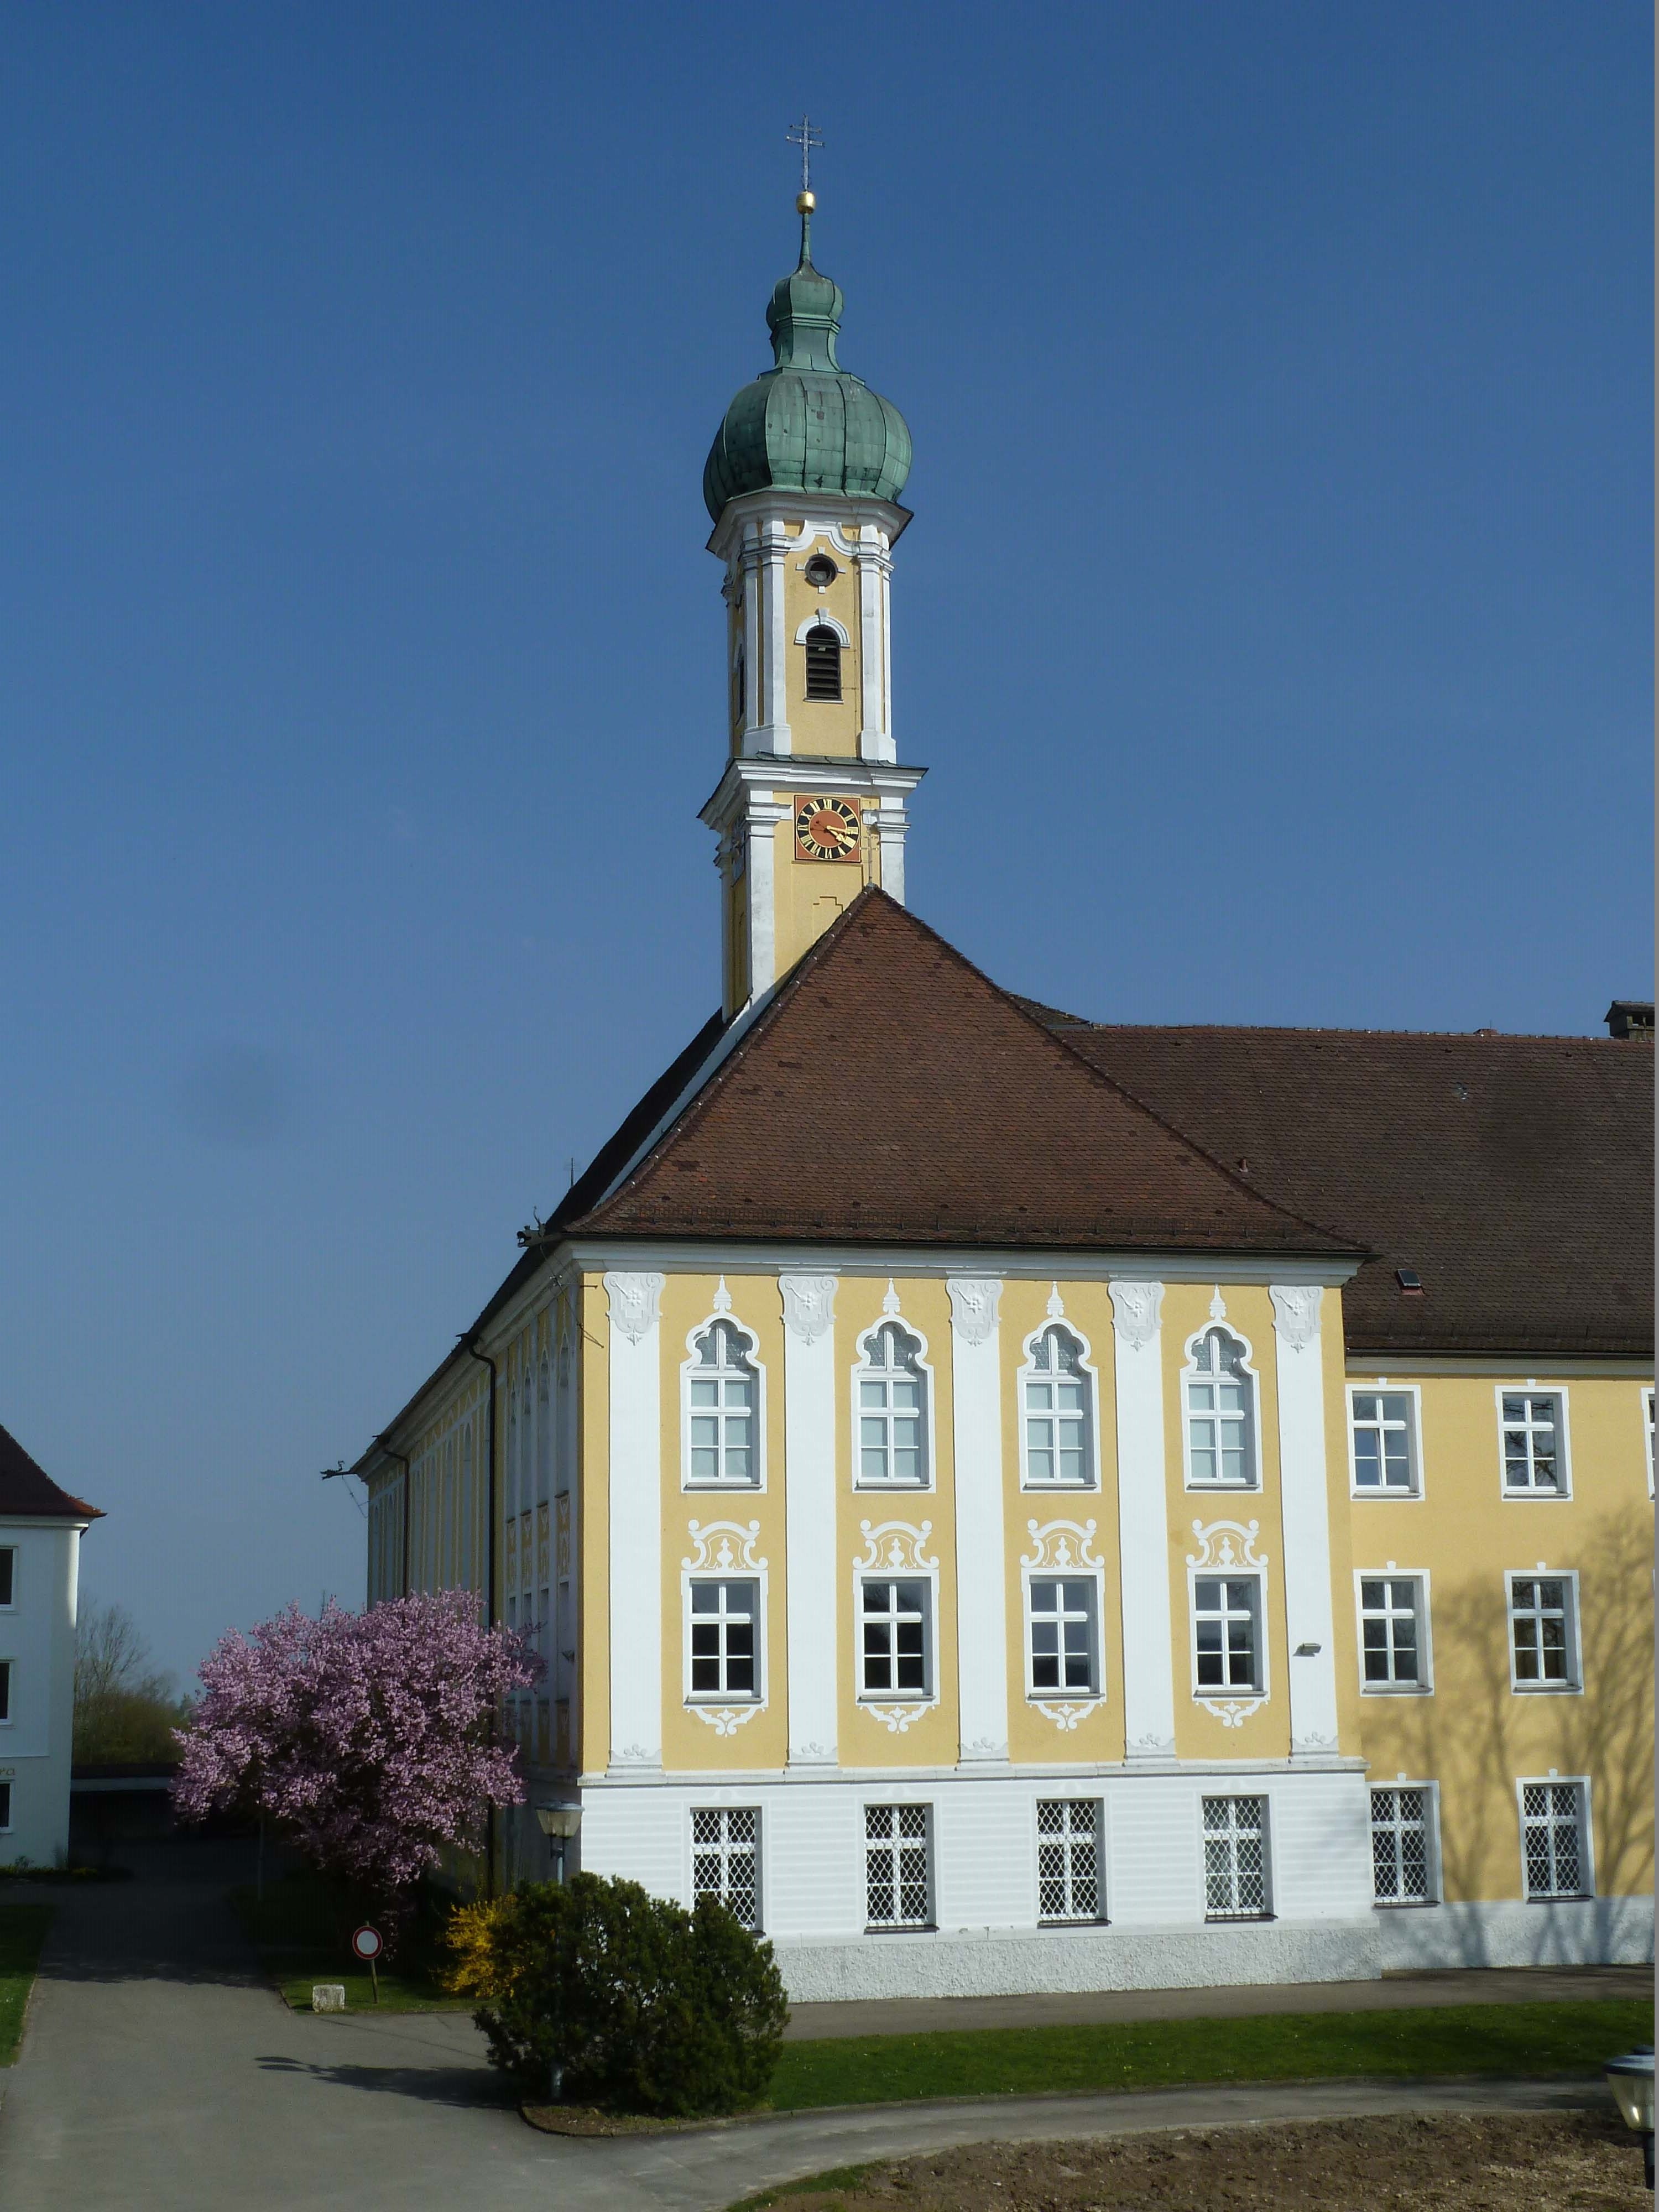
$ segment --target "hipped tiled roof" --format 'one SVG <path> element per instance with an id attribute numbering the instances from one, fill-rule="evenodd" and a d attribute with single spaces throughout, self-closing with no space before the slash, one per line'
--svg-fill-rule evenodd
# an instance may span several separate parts
<path id="1" fill-rule="evenodd" d="M 27 1517 L 89 1521 L 102 1516 L 99 1510 L 70 1495 L 52 1480 L 9 1432 L 0 1426 L 0 1519 Z"/>
<path id="2" fill-rule="evenodd" d="M 621 1237 L 718 1237 L 981 1246 L 1358 1255 L 1365 1247 L 1254 1189 L 1081 1056 L 919 920 L 878 890 L 865 891 L 822 938 L 672 1127 L 609 1196 L 567 1224 L 573 1232 Z"/>

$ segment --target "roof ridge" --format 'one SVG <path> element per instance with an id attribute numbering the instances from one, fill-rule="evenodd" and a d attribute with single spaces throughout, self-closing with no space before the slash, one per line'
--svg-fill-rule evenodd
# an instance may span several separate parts
<path id="1" fill-rule="evenodd" d="M 1136 1033 L 1185 1034 L 1198 1032 L 1243 1036 L 1312 1036 L 1334 1038 L 1402 1039 L 1484 1045 L 1541 1042 L 1603 1048 L 1628 1047 L 1631 1041 L 1586 1033 L 1510 1032 L 1494 1030 L 1462 1030 L 1443 1031 L 1381 1028 L 1341 1027 L 1313 1024 L 1183 1022 L 1146 1023 L 1092 1021 L 1085 1017 L 1062 1016 L 1068 1027 L 1091 1031 L 1126 1031 Z"/>

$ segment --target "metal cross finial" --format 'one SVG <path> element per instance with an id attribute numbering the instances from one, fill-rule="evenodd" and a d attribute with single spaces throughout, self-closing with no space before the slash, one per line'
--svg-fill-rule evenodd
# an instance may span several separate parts
<path id="1" fill-rule="evenodd" d="M 788 141 L 799 146 L 801 152 L 801 191 L 810 191 L 810 153 L 814 148 L 822 149 L 824 143 L 821 136 L 813 130 L 809 117 L 804 114 L 800 123 L 789 128 L 785 134 Z"/>

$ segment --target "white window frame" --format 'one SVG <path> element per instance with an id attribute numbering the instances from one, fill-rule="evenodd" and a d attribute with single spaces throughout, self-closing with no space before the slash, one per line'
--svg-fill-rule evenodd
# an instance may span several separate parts
<path id="1" fill-rule="evenodd" d="M 11 1612 L 16 1610 L 19 1602 L 17 1592 L 20 1571 L 21 1546 L 0 1543 L 0 1555 L 9 1554 L 11 1565 L 9 1595 L 0 1601 L 0 1612 Z"/>
<path id="2" fill-rule="evenodd" d="M 1105 1856 L 1104 1800 L 1097 1797 L 1041 1796 L 1033 1802 L 1036 1919 L 1040 1926 L 1103 1926 L 1108 1921 Z M 1073 1845 L 1083 1840 L 1091 1844 L 1095 1856 L 1095 1908 L 1090 1912 L 1048 1913 L 1043 1910 L 1042 1889 L 1045 1878 L 1042 1860 L 1044 1849 L 1060 1848 L 1063 1862 L 1062 1883 L 1069 1903 L 1075 1878 L 1072 1867 Z M 1064 1808 L 1066 1823 L 1059 1832 L 1044 1832 L 1042 1814 L 1050 1807 Z M 1072 1814 L 1079 1806 L 1089 1808 L 1092 1823 L 1086 1834 L 1072 1824 Z"/>
<path id="3" fill-rule="evenodd" d="M 1249 1340 L 1227 1319 L 1211 1318 L 1187 1340 L 1185 1362 L 1180 1376 L 1179 1405 L 1184 1487 L 1188 1491 L 1206 1494 L 1258 1495 L 1263 1488 L 1263 1441 L 1260 1379 Z M 1224 1333 L 1243 1349 L 1238 1373 L 1248 1390 L 1250 1479 L 1242 1483 L 1194 1476 L 1192 1457 L 1190 1386 L 1207 1376 L 1196 1364 L 1196 1350 L 1217 1330 Z"/>
<path id="4" fill-rule="evenodd" d="M 689 1846 L 687 1897 L 689 1909 L 695 1910 L 699 1897 L 707 1893 L 729 1905 L 731 1860 L 745 1855 L 753 1860 L 754 1918 L 742 1923 L 757 1934 L 764 1931 L 763 1839 L 765 1829 L 762 1808 L 753 1805 L 702 1805 L 689 1807 L 687 1826 Z M 718 1856 L 720 1869 L 720 1886 L 713 1889 L 699 1888 L 696 1877 L 697 1859 L 709 1855 Z M 733 1815 L 745 1815 L 754 1822 L 752 1843 L 733 1846 L 729 1838 L 729 1825 Z M 720 1835 L 714 1843 L 697 1841 L 696 1827 L 699 1817 L 716 1819 L 720 1825 Z"/>
<path id="5" fill-rule="evenodd" d="M 1091 1492 L 1100 1488 L 1099 1409 L 1100 1397 L 1097 1371 L 1092 1362 L 1091 1345 L 1081 1330 L 1067 1318 L 1050 1316 L 1024 1341 L 1024 1361 L 1018 1371 L 1017 1395 L 1021 1488 L 1042 1493 Z M 1058 1413 L 1028 1417 L 1027 1390 L 1031 1382 L 1048 1382 L 1060 1370 L 1038 1369 L 1035 1353 L 1044 1339 L 1056 1331 L 1069 1337 L 1079 1351 L 1078 1368 L 1085 1395 L 1085 1473 L 1081 1480 L 1033 1476 L 1030 1468 L 1028 1418 L 1058 1419 Z"/>
<path id="6" fill-rule="evenodd" d="M 1024 1566 L 1022 1570 L 1024 1631 L 1026 1697 L 1030 1703 L 1080 1705 L 1102 1703 L 1106 1696 L 1103 1616 L 1103 1568 L 1076 1565 L 1065 1566 Z M 1040 1687 L 1035 1682 L 1034 1627 L 1038 1618 L 1054 1619 L 1054 1615 L 1037 1616 L 1032 1607 L 1032 1585 L 1036 1581 L 1080 1583 L 1092 1589 L 1092 1686 L 1084 1691 L 1062 1686 L 1052 1688 Z"/>
<path id="7" fill-rule="evenodd" d="M 14 1832 L 14 1817 L 15 1779 L 9 1777 L 0 1780 L 0 1835 Z"/>
<path id="8" fill-rule="evenodd" d="M 1427 1570 L 1400 1567 L 1390 1562 L 1386 1566 L 1354 1569 L 1353 1578 L 1358 1662 L 1362 1694 L 1390 1697 L 1425 1696 L 1433 1694 L 1433 1671 L 1431 1604 L 1431 1576 Z M 1366 1617 L 1363 1589 L 1365 1581 L 1411 1581 L 1417 1585 L 1416 1618 L 1420 1679 L 1418 1683 L 1370 1682 L 1365 1677 L 1364 1628 Z"/>
<path id="9" fill-rule="evenodd" d="M 852 1485 L 854 1490 L 921 1496 L 936 1488 L 935 1377 L 927 1357 L 927 1341 L 924 1334 L 897 1310 L 885 1310 L 858 1338 L 858 1358 L 852 1369 L 850 1443 Z M 921 1384 L 924 1468 L 921 1482 L 890 1476 L 869 1477 L 863 1473 L 861 1418 L 868 1409 L 861 1405 L 861 1385 L 868 1377 L 888 1377 L 895 1371 L 873 1366 L 869 1356 L 872 1344 L 885 1328 L 896 1326 L 917 1345 L 915 1365 Z M 891 1423 L 890 1404 L 885 1418 Z"/>
<path id="10" fill-rule="evenodd" d="M 681 1365 L 681 1487 L 686 1492 L 746 1495 L 763 1492 L 766 1488 L 766 1379 L 764 1364 L 760 1361 L 758 1333 L 737 1319 L 729 1310 L 712 1313 L 686 1334 L 687 1357 Z M 724 1324 L 747 1342 L 746 1359 L 755 1379 L 755 1402 L 750 1413 L 752 1475 L 747 1478 L 698 1477 L 692 1474 L 691 1382 L 735 1371 L 728 1369 L 708 1370 L 698 1359 L 698 1344 L 716 1324 Z"/>
<path id="11" fill-rule="evenodd" d="M 1443 1897 L 1439 1825 L 1439 1785 L 1437 1781 L 1418 1780 L 1401 1776 L 1388 1781 L 1374 1776 L 1368 1778 L 1369 1792 L 1386 1790 L 1397 1794 L 1407 1790 L 1421 1793 L 1424 1802 L 1425 1876 L 1427 1893 L 1422 1898 L 1380 1898 L 1375 1895 L 1375 1861 L 1373 1856 L 1373 1909 L 1380 1911 L 1411 1911 L 1438 1905 Z M 1368 1798 L 1368 1840 L 1376 1829 Z M 1389 1824 L 1398 1835 L 1401 1826 L 1398 1819 Z"/>
<path id="12" fill-rule="evenodd" d="M 1231 1790 L 1224 1789 L 1200 1792 L 1196 1804 L 1200 1838 L 1199 1865 L 1202 1917 L 1207 1925 L 1275 1919 L 1273 1856 L 1271 1837 L 1272 1804 L 1266 1790 Z M 1209 1902 L 1206 1838 L 1223 1832 L 1237 1839 L 1237 1829 L 1232 1822 L 1224 1832 L 1207 1828 L 1204 1818 L 1205 1805 L 1211 1802 L 1237 1802 L 1241 1801 L 1255 1803 L 1261 1807 L 1257 1833 L 1261 1843 L 1263 1904 L 1260 1910 L 1212 1911 Z M 1233 1853 L 1235 1892 L 1237 1888 L 1237 1849 Z"/>
<path id="13" fill-rule="evenodd" d="M 1655 1498 L 1655 1444 L 1656 1388 L 1649 1384 L 1641 1394 L 1642 1420 L 1648 1491 L 1650 1501 Z"/>
<path id="14" fill-rule="evenodd" d="M 1535 1377 L 1522 1382 L 1512 1380 L 1495 1385 L 1496 1441 L 1500 1495 L 1506 1500 L 1528 1503 L 1570 1501 L 1572 1496 L 1568 1391 L 1564 1384 L 1540 1383 Z M 1504 1439 L 1505 1424 L 1504 1411 L 1504 1398 L 1516 1395 L 1529 1399 L 1547 1397 L 1554 1400 L 1559 1412 L 1556 1427 L 1559 1483 L 1555 1488 L 1510 1486 Z"/>
<path id="15" fill-rule="evenodd" d="M 11 1656 L 0 1653 L 0 1728 L 9 1728 L 15 1724 L 17 1703 L 16 1661 Z"/>
<path id="16" fill-rule="evenodd" d="M 1270 1695 L 1266 1570 L 1261 1565 L 1188 1567 L 1189 1650 L 1194 1698 L 1200 1702 L 1248 1698 L 1265 1700 Z M 1218 1686 L 1202 1684 L 1199 1674 L 1197 1582 L 1200 1580 L 1251 1581 L 1255 1584 L 1255 1682 L 1249 1687 L 1224 1682 Z"/>
<path id="17" fill-rule="evenodd" d="M 683 1573 L 684 1668 L 684 1697 L 687 1706 L 759 1706 L 766 1704 L 766 1662 L 767 1578 L 764 1569 L 736 1566 L 724 1571 L 703 1570 Z M 747 1585 L 755 1590 L 754 1646 L 755 1686 L 751 1692 L 723 1690 L 701 1691 L 693 1688 L 692 1651 L 693 1589 L 699 1585 Z M 702 1620 L 726 1618 L 722 1614 L 697 1616 Z"/>
<path id="18" fill-rule="evenodd" d="M 938 1570 L 904 1566 L 860 1566 L 855 1571 L 854 1589 L 854 1637 L 858 1702 L 866 1706 L 903 1705 L 919 1709 L 938 1704 Z M 863 1627 L 865 1619 L 864 1592 L 866 1583 L 893 1584 L 900 1583 L 915 1583 L 924 1589 L 923 1630 L 924 1690 L 881 1689 L 866 1687 Z"/>
<path id="19" fill-rule="evenodd" d="M 1557 1570 L 1542 1565 L 1529 1570 L 1507 1570 L 1504 1579 L 1506 1638 L 1508 1643 L 1511 1693 L 1526 1697 L 1582 1695 L 1583 1687 L 1577 1571 Z M 1561 1583 L 1565 1590 L 1563 1613 L 1565 1625 L 1569 1674 L 1565 1682 L 1528 1681 L 1521 1679 L 1516 1668 L 1515 1585 L 1520 1582 L 1535 1583 L 1547 1580 Z"/>
<path id="20" fill-rule="evenodd" d="M 866 1800 L 862 1808 L 861 1863 L 866 1931 L 873 1935 L 933 1932 L 937 1927 L 937 1859 L 935 1808 L 931 1802 L 897 1798 Z M 890 1823 L 888 1838 L 870 1836 L 869 1816 L 872 1812 L 898 1814 L 920 1813 L 922 1817 L 922 1846 L 925 1856 L 926 1918 L 906 1917 L 878 1922 L 870 1917 L 870 1858 L 872 1850 L 899 1849 L 904 1842 L 915 1840 L 891 1834 L 894 1823 Z M 893 1886 L 896 1911 L 901 1901 L 899 1869 L 896 1868 Z"/>
<path id="21" fill-rule="evenodd" d="M 1351 1382 L 1346 1387 L 1347 1445 L 1352 1499 L 1404 1504 L 1422 1502 L 1425 1487 L 1423 1459 L 1422 1400 L 1420 1384 L 1394 1382 L 1380 1377 L 1373 1381 Z M 1411 1401 L 1409 1430 L 1412 1484 L 1408 1489 L 1359 1485 L 1355 1433 L 1356 1423 L 1355 1402 L 1357 1396 L 1407 1396 Z"/>
<path id="22" fill-rule="evenodd" d="M 1564 1775 L 1553 1771 L 1547 1775 L 1516 1778 L 1516 1790 L 1522 1893 L 1525 1902 L 1545 1904 L 1578 1901 L 1596 1897 L 1590 1778 L 1588 1775 Z M 1525 1790 L 1529 1787 L 1574 1787 L 1577 1796 L 1577 1837 L 1582 1887 L 1570 1893 L 1534 1892 L 1528 1878 Z"/>

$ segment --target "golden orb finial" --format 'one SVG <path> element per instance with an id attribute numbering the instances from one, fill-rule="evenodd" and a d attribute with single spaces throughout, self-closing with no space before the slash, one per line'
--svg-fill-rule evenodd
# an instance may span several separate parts
<path id="1" fill-rule="evenodd" d="M 797 196 L 795 205 L 798 213 L 804 215 L 812 212 L 816 206 L 816 195 L 809 190 L 802 190 Z"/>

